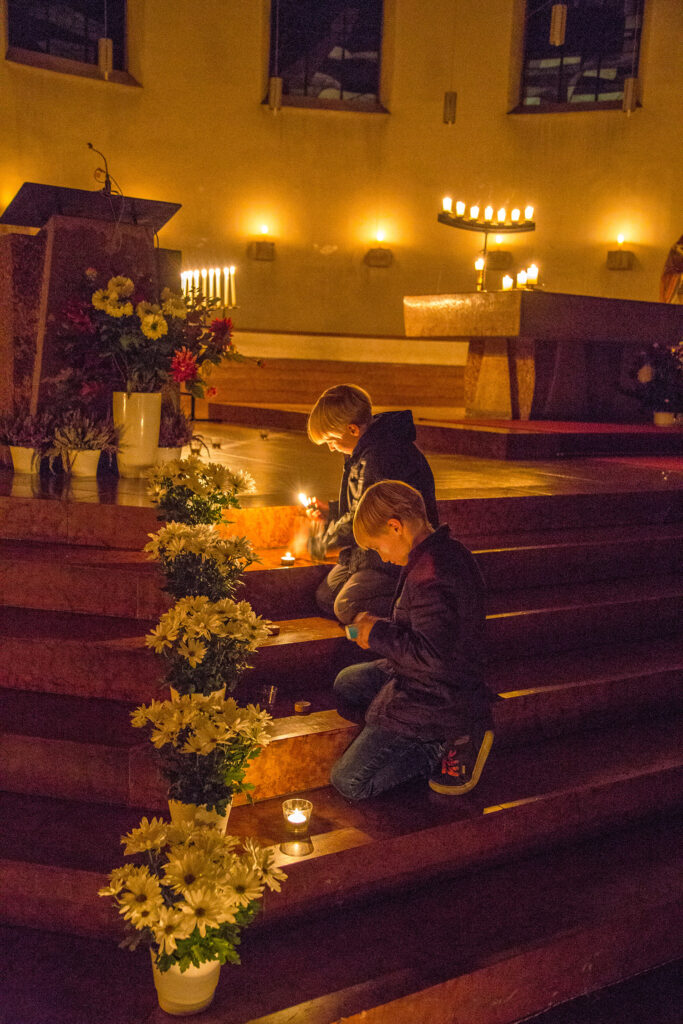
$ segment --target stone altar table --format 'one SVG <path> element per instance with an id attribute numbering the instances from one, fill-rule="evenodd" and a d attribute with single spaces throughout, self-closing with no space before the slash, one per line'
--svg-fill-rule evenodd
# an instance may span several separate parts
<path id="1" fill-rule="evenodd" d="M 404 318 L 407 337 L 469 341 L 465 381 L 466 415 L 471 418 L 558 420 L 597 422 L 632 422 L 644 418 L 636 401 L 621 394 L 619 388 L 628 384 L 628 371 L 640 347 L 655 341 L 674 343 L 683 335 L 683 307 L 660 303 L 605 298 L 527 290 L 404 297 Z"/>

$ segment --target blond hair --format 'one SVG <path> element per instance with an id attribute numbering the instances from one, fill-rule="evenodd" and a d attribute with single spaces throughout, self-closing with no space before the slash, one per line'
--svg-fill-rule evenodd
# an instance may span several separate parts
<path id="1" fill-rule="evenodd" d="M 370 395 L 360 387 L 349 383 L 328 388 L 318 399 L 308 417 L 307 430 L 310 440 L 319 445 L 325 443 L 327 436 L 330 432 L 343 430 L 352 424 L 364 427 L 368 425 L 372 418 L 372 405 Z"/>
<path id="2" fill-rule="evenodd" d="M 403 523 L 409 522 L 429 525 L 423 496 L 419 491 L 404 482 L 396 480 L 384 480 L 370 486 L 363 494 L 356 509 L 353 524 L 354 538 L 360 547 L 369 547 L 368 542 L 385 532 L 390 519 L 396 519 Z"/>

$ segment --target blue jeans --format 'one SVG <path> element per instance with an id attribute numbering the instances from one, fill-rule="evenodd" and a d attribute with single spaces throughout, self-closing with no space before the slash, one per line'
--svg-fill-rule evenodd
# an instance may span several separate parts
<path id="1" fill-rule="evenodd" d="M 378 794 L 410 779 L 431 774 L 443 755 L 445 744 L 439 741 L 421 741 L 382 729 L 367 725 L 331 769 L 330 778 L 332 785 L 347 799 L 357 801 Z M 334 690 L 341 713 L 357 721 L 389 678 L 376 661 L 349 666 L 342 670 L 335 679 Z"/>

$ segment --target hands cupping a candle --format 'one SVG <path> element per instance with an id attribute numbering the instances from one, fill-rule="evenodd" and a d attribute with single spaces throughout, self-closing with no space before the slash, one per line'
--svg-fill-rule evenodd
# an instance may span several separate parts
<path id="1" fill-rule="evenodd" d="M 374 624 L 380 617 L 366 612 L 362 612 L 355 616 L 353 623 L 356 634 L 352 639 L 363 649 L 369 649 L 369 636 Z"/>

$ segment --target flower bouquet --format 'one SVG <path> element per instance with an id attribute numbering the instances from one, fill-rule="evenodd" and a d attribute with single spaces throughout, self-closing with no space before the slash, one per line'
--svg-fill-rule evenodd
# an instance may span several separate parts
<path id="1" fill-rule="evenodd" d="M 165 590 L 176 598 L 205 595 L 212 601 L 217 601 L 233 594 L 243 572 L 257 557 L 250 542 L 244 537 L 222 538 L 212 524 L 199 524 L 192 527 L 174 520 L 150 536 L 150 540 L 143 549 L 151 558 L 159 560 L 166 579 Z"/>
<path id="2" fill-rule="evenodd" d="M 238 494 L 243 493 L 252 493 L 256 490 L 253 478 L 245 471 L 232 471 L 218 463 L 205 463 L 195 454 L 188 458 L 175 460 L 149 470 L 149 485 L 148 492 L 166 519 L 191 525 L 203 523 L 215 523 L 220 521 L 226 508 L 239 508 Z"/>
<path id="3" fill-rule="evenodd" d="M 639 353 L 638 360 L 631 373 L 633 384 L 625 393 L 639 400 L 642 406 L 650 412 L 668 412 L 674 414 L 683 412 L 683 342 L 676 345 L 669 345 L 662 343 L 654 343 Z"/>
<path id="4" fill-rule="evenodd" d="M 171 701 L 155 701 L 139 707 L 130 715 L 134 727 L 152 727 L 150 739 L 159 752 L 162 776 L 169 782 L 168 798 L 186 804 L 200 805 L 224 816 L 235 794 L 252 791 L 253 785 L 243 782 L 248 766 L 270 741 L 270 716 L 253 705 L 239 707 L 233 698 L 225 698 L 221 690 L 207 695 L 197 694 L 175 695 Z"/>
<path id="5" fill-rule="evenodd" d="M 177 827 L 157 818 L 143 818 L 140 825 L 122 838 L 126 855 L 143 855 L 145 862 L 118 867 L 109 874 L 109 884 L 99 890 L 99 895 L 112 898 L 117 909 L 126 922 L 127 936 L 123 944 L 133 949 L 142 942 L 150 946 L 160 1006 L 171 1013 L 195 1013 L 210 1003 L 218 980 L 219 964 L 240 964 L 238 948 L 241 930 L 253 920 L 266 888 L 277 891 L 286 875 L 274 865 L 274 851 L 262 847 L 252 840 L 223 835 L 215 829 L 204 826 Z M 206 990 L 196 990 L 203 982 L 201 971 L 205 964 L 216 964 L 210 971 Z M 181 979 L 185 974 L 190 993 L 183 992 Z"/>
<path id="6" fill-rule="evenodd" d="M 234 689 L 240 675 L 249 665 L 248 658 L 270 635 L 266 624 L 245 601 L 236 602 L 228 597 L 214 602 L 205 596 L 180 598 L 161 618 L 158 625 L 144 638 L 146 645 L 165 657 L 169 665 L 166 681 L 181 694 L 199 693 L 208 694 L 225 686 L 230 690 Z"/>

